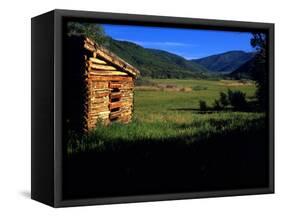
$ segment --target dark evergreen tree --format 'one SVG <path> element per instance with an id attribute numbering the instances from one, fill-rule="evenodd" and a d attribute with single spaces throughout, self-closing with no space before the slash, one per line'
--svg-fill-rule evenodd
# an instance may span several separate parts
<path id="1" fill-rule="evenodd" d="M 89 23 L 73 22 L 68 22 L 67 25 L 67 33 L 69 36 L 74 35 L 82 35 L 88 37 L 96 42 L 101 45 L 106 43 L 106 36 L 103 28 L 101 25 L 93 23 Z"/>
<path id="2" fill-rule="evenodd" d="M 263 108 L 264 109 L 268 103 L 268 77 L 267 56 L 267 52 L 266 35 L 262 33 L 253 33 L 253 38 L 252 36 L 251 43 L 252 47 L 256 49 L 257 54 L 254 60 L 254 67 L 252 67 L 251 72 L 253 78 L 256 82 L 257 86 L 257 90 L 256 95 L 258 99 L 258 101 L 262 109 Z"/>

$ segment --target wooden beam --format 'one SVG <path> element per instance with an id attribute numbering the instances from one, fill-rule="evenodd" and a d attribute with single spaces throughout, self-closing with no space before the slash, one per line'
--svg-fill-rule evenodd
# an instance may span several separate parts
<path id="1" fill-rule="evenodd" d="M 111 99 L 118 99 L 122 97 L 122 94 L 118 92 L 116 93 L 111 93 L 109 97 Z"/>
<path id="2" fill-rule="evenodd" d="M 95 97 L 93 99 L 92 97 L 92 102 L 95 103 L 103 103 L 104 101 L 108 101 L 109 99 L 109 97 L 98 97 L 100 98 Z"/>
<path id="3" fill-rule="evenodd" d="M 100 46 L 90 39 L 88 38 L 87 37 L 84 41 L 84 47 L 88 50 L 97 54 L 97 56 L 101 57 L 107 61 L 108 61 L 114 65 L 123 69 L 134 76 L 136 76 L 140 74 L 140 72 L 135 68 L 128 63 L 124 61 L 124 60 L 117 56 L 113 53 L 109 51 L 105 48 L 101 46 Z"/>
<path id="4" fill-rule="evenodd" d="M 114 83 L 110 82 L 109 84 L 109 88 L 119 88 L 123 85 L 119 83 Z"/>
<path id="5" fill-rule="evenodd" d="M 94 94 L 93 92 L 93 96 L 96 98 L 105 97 L 109 95 L 109 92 L 95 92 Z"/>
<path id="6" fill-rule="evenodd" d="M 87 37 L 85 38 L 85 42 L 93 46 L 96 44 L 92 41 L 92 40 Z"/>
<path id="7" fill-rule="evenodd" d="M 92 88 L 97 89 L 104 89 L 105 91 L 108 90 L 108 82 L 94 81 L 92 83 Z"/>
<path id="8" fill-rule="evenodd" d="M 100 59 L 91 57 L 90 59 L 89 57 L 89 60 L 91 63 L 100 64 L 106 65 L 107 63 L 104 61 Z"/>
<path id="9" fill-rule="evenodd" d="M 110 112 L 109 117 L 111 119 L 116 118 L 121 116 L 122 111 L 116 111 L 114 112 Z"/>
<path id="10" fill-rule="evenodd" d="M 109 109 L 111 110 L 115 108 L 119 108 L 123 105 L 122 104 L 121 102 L 111 102 L 113 103 L 109 103 Z"/>
<path id="11" fill-rule="evenodd" d="M 117 70 L 115 67 L 108 65 L 104 65 L 94 64 L 90 62 L 89 61 L 89 66 L 90 68 L 96 70 L 94 69 L 103 70 L 109 71 L 114 70 L 118 71 Z"/>
<path id="12" fill-rule="evenodd" d="M 90 51 L 90 52 L 94 52 L 96 50 L 94 46 L 88 43 L 84 43 L 84 48 Z"/>
<path id="13" fill-rule="evenodd" d="M 99 81 L 132 81 L 133 78 L 129 76 L 122 76 L 114 75 L 104 76 L 98 73 L 99 74 L 93 74 L 91 71 L 88 75 L 88 77 L 90 80 Z"/>
<path id="14" fill-rule="evenodd" d="M 124 72 L 120 71 L 108 71 L 102 70 L 96 71 L 98 70 L 92 71 L 90 68 L 89 73 L 89 74 L 93 75 L 108 76 L 116 76 L 114 75 L 128 76 L 128 74 Z"/>
<path id="15" fill-rule="evenodd" d="M 124 64 L 124 61 L 122 61 L 118 58 L 114 57 L 111 56 L 113 55 L 110 55 L 102 50 L 99 49 L 95 52 L 97 52 L 97 56 L 99 56 L 105 59 L 115 65 L 123 69 L 128 72 L 134 76 L 137 76 L 138 72 L 139 71 L 137 71 L 131 66 Z"/>

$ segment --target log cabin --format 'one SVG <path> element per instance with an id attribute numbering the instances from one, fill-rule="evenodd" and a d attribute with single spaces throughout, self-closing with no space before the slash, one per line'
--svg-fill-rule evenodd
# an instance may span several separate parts
<path id="1" fill-rule="evenodd" d="M 116 55 L 87 37 L 75 36 L 67 36 L 64 42 L 63 65 L 63 107 L 65 124 L 67 129 L 78 131 L 88 131 L 96 127 L 98 120 L 107 125 L 115 121 L 126 123 L 130 122 L 132 118 L 133 106 L 133 100 L 134 80 L 140 73 L 137 69 L 132 66 Z"/>

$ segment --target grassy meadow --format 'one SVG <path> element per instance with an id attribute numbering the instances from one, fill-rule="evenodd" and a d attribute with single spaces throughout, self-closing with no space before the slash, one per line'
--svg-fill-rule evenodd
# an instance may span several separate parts
<path id="1" fill-rule="evenodd" d="M 135 87 L 133 119 L 130 124 L 123 124 L 116 122 L 108 126 L 100 125 L 87 135 L 80 137 L 72 135 L 68 141 L 67 152 L 67 160 L 64 167 L 64 190 L 66 198 L 102 197 L 117 195 L 129 195 L 201 191 L 236 189 L 267 186 L 267 160 L 268 152 L 266 144 L 267 136 L 265 132 L 266 122 L 265 113 L 250 111 L 245 112 L 237 111 L 228 108 L 220 111 L 211 110 L 203 113 L 199 110 L 199 100 L 205 100 L 210 107 L 221 91 L 225 91 L 229 89 L 243 91 L 246 95 L 247 101 L 254 101 L 256 88 L 253 82 L 249 81 L 245 82 L 230 80 L 195 80 L 155 79 L 143 85 Z"/>
<path id="2" fill-rule="evenodd" d="M 225 134 L 232 131 L 241 130 L 241 132 L 246 132 L 262 122 L 265 114 L 257 112 L 243 112 L 229 110 L 200 112 L 199 107 L 199 100 L 205 100 L 210 108 L 215 99 L 219 98 L 219 92 L 225 92 L 229 89 L 234 90 L 239 90 L 246 93 L 247 102 L 255 100 L 256 85 L 251 81 L 221 80 L 190 80 L 168 79 L 150 79 L 148 83 L 135 87 L 134 96 L 134 105 L 133 118 L 132 122 L 128 124 L 114 123 L 109 126 L 100 125 L 88 135 L 78 139 L 74 136 L 70 138 L 68 145 L 68 154 L 89 151 L 116 150 L 139 141 L 144 145 L 145 141 L 160 140 L 164 141 L 171 138 L 179 140 L 184 144 L 188 145 L 197 140 L 204 140 L 213 135 Z"/>

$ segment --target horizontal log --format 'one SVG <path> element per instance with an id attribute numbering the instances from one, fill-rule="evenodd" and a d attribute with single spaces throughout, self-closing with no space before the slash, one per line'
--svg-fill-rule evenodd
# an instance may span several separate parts
<path id="1" fill-rule="evenodd" d="M 84 43 L 87 43 L 93 46 L 95 45 L 93 41 L 87 37 L 86 36 Z"/>
<path id="2" fill-rule="evenodd" d="M 126 117 L 129 116 L 127 117 L 131 116 L 132 113 L 130 112 L 125 112 L 121 111 L 121 115 L 122 117 Z"/>
<path id="3" fill-rule="evenodd" d="M 132 107 L 130 106 L 123 106 L 119 109 L 122 110 L 124 112 L 130 111 L 131 112 L 132 111 Z"/>
<path id="4" fill-rule="evenodd" d="M 121 87 L 119 88 L 121 93 L 122 90 L 129 91 L 133 91 L 133 87 Z M 112 90 L 112 89 L 111 88 L 111 90 Z"/>
<path id="5" fill-rule="evenodd" d="M 96 115 L 101 116 L 106 116 L 110 114 L 110 112 L 108 111 L 103 111 L 105 112 L 100 112 Z"/>
<path id="6" fill-rule="evenodd" d="M 89 66 L 89 68 L 93 69 L 96 70 L 94 69 L 101 70 L 107 70 L 108 71 L 113 70 L 117 71 L 117 68 L 114 67 L 109 65 L 104 65 L 94 64 L 90 63 Z"/>
<path id="7" fill-rule="evenodd" d="M 111 112 L 109 116 L 110 119 L 120 117 L 122 112 L 120 111 L 114 111 L 116 112 Z"/>
<path id="8" fill-rule="evenodd" d="M 108 82 L 103 82 L 93 81 L 91 85 L 92 88 L 102 89 L 101 88 L 107 89 L 108 87 Z"/>
<path id="9" fill-rule="evenodd" d="M 92 98 L 91 99 L 92 103 L 99 103 L 108 102 L 109 101 L 109 97 L 104 97 L 98 98 L 94 97 Z"/>
<path id="10" fill-rule="evenodd" d="M 122 98 L 126 98 L 131 99 L 133 98 L 133 94 L 125 94 L 121 93 Z"/>
<path id="11" fill-rule="evenodd" d="M 111 99 L 120 99 L 122 97 L 121 93 L 117 93 L 119 92 L 115 93 L 111 93 L 109 97 Z"/>
<path id="12" fill-rule="evenodd" d="M 120 117 L 125 118 L 131 118 L 132 113 L 124 113 L 122 112 Z"/>
<path id="13" fill-rule="evenodd" d="M 110 82 L 109 84 L 109 88 L 119 88 L 123 85 L 120 83 L 114 83 Z"/>
<path id="14" fill-rule="evenodd" d="M 107 62 L 100 59 L 91 57 L 92 58 L 89 58 L 90 63 L 101 64 L 105 65 L 106 63 L 107 65 Z"/>
<path id="15" fill-rule="evenodd" d="M 116 108 L 119 108 L 121 111 L 123 108 L 127 110 L 131 110 L 132 108 L 132 103 L 125 102 L 119 101 L 118 102 L 122 104 L 120 105 L 122 106 Z M 117 103 L 117 102 L 113 102 L 113 103 Z M 111 110 L 110 107 L 109 109 Z"/>
<path id="16" fill-rule="evenodd" d="M 106 52 L 104 50 L 98 49 L 97 51 L 97 55 L 107 60 L 115 65 L 116 65 L 121 68 L 133 75 L 134 76 L 138 76 L 136 75 L 140 73 L 134 68 L 128 64 L 126 64 L 125 66 L 124 61 L 121 60 L 121 59 L 114 55 L 114 58 L 112 54 L 110 55 Z"/>
<path id="17" fill-rule="evenodd" d="M 108 106 L 109 100 L 109 98 L 105 99 L 101 98 L 96 98 L 92 97 L 90 100 L 90 104 L 88 104 L 92 107 L 95 107 Z"/>
<path id="18" fill-rule="evenodd" d="M 90 107 L 89 108 L 88 112 L 91 113 L 96 113 L 98 111 L 108 111 L 108 103 L 105 105 L 103 105 L 97 104 Z"/>
<path id="19" fill-rule="evenodd" d="M 95 117 L 97 117 L 104 116 L 104 117 L 109 115 L 110 113 L 110 111 L 106 110 L 108 111 L 99 111 L 95 113 L 88 113 L 88 116 Z"/>
<path id="20" fill-rule="evenodd" d="M 94 94 L 104 93 L 108 93 L 109 94 L 110 93 L 109 89 L 102 90 L 98 90 L 92 89 L 91 93 Z"/>
<path id="21" fill-rule="evenodd" d="M 90 52 L 94 52 L 96 50 L 94 46 L 88 43 L 84 43 L 84 48 L 90 51 Z"/>
<path id="22" fill-rule="evenodd" d="M 100 111 L 101 112 L 105 111 L 103 112 L 110 110 L 108 109 L 108 105 L 106 106 L 97 106 L 99 105 L 90 107 L 90 109 L 88 111 L 89 114 L 93 114 L 99 112 Z"/>
<path id="23" fill-rule="evenodd" d="M 108 110 L 109 99 L 108 101 L 98 102 L 93 103 L 91 104 L 91 108 L 94 109 L 105 108 L 107 112 Z"/>
<path id="24" fill-rule="evenodd" d="M 132 105 L 133 104 L 133 100 L 130 100 L 121 98 L 120 102 L 123 102 L 124 104 L 124 106 L 128 106 L 128 107 Z"/>
<path id="25" fill-rule="evenodd" d="M 130 91 L 124 90 L 120 92 L 124 93 L 132 93 Z"/>
<path id="26" fill-rule="evenodd" d="M 119 108 L 123 105 L 122 104 L 121 102 L 111 102 L 113 103 L 109 103 L 109 109 L 111 110 L 115 108 Z"/>
<path id="27" fill-rule="evenodd" d="M 120 93 L 123 99 L 133 99 L 133 96 L 131 95 L 127 95 L 129 94 L 125 95 L 121 93 Z"/>
<path id="28" fill-rule="evenodd" d="M 122 83 L 122 87 L 126 88 L 127 87 L 131 87 L 129 88 L 133 87 L 133 83 Z"/>
<path id="29" fill-rule="evenodd" d="M 88 75 L 89 79 L 91 79 L 93 81 L 132 81 L 133 79 L 132 77 L 128 76 L 120 76 L 116 75 L 108 76 L 103 76 L 99 74 L 93 74 L 89 73 Z"/>
<path id="30" fill-rule="evenodd" d="M 90 69 L 89 72 L 90 75 L 103 76 L 119 76 L 117 75 L 124 76 L 128 76 L 128 74 L 124 72 L 120 71 L 115 71 L 99 70 L 100 71 L 94 70 L 94 71 Z"/>
<path id="31" fill-rule="evenodd" d="M 121 101 L 119 101 L 123 103 L 122 109 L 123 107 L 124 109 L 125 110 L 131 110 L 132 108 L 133 103 Z"/>
<path id="32" fill-rule="evenodd" d="M 105 91 L 109 90 L 109 91 L 112 89 L 104 88 L 93 88 L 91 92 L 89 93 L 92 93 L 98 91 Z"/>
<path id="33" fill-rule="evenodd" d="M 128 90 L 123 90 L 119 92 L 123 95 L 121 96 L 133 96 L 133 92 Z"/>
<path id="34" fill-rule="evenodd" d="M 92 114 L 88 116 L 88 118 L 93 119 L 104 118 L 108 118 L 109 117 L 109 113 L 105 114 L 101 114 L 101 112 L 98 113 L 97 113 L 94 115 Z"/>
<path id="35" fill-rule="evenodd" d="M 108 88 L 104 89 L 98 89 L 92 88 L 91 91 L 88 92 L 92 95 L 105 94 L 109 94 L 110 92 Z"/>
<path id="36" fill-rule="evenodd" d="M 104 112 L 109 111 L 108 105 L 106 106 L 95 106 L 91 107 L 88 111 L 89 114 L 94 114 L 98 112 Z"/>
<path id="37" fill-rule="evenodd" d="M 133 83 L 118 83 L 118 85 L 115 85 L 113 81 L 109 86 L 109 88 L 119 88 L 121 92 L 125 93 L 126 92 L 133 92 L 130 90 L 134 88 L 134 87 Z"/>
<path id="38" fill-rule="evenodd" d="M 101 93 L 97 92 L 98 93 L 94 92 L 92 95 L 96 98 L 105 97 L 109 95 L 109 92 L 99 92 Z"/>
<path id="39" fill-rule="evenodd" d="M 123 94 L 130 93 L 134 93 L 132 91 L 126 90 L 122 90 L 121 93 Z"/>
<path id="40" fill-rule="evenodd" d="M 96 98 L 92 97 L 90 100 L 90 104 L 88 104 L 92 107 L 108 106 L 109 100 L 109 98 L 105 99 L 101 98 Z"/>
<path id="41" fill-rule="evenodd" d="M 120 110 L 125 113 L 127 112 L 131 112 L 132 110 L 132 106 L 127 106 L 129 107 L 122 107 L 121 106 Z M 122 108 L 123 108 L 125 109 L 123 110 Z"/>
<path id="42" fill-rule="evenodd" d="M 96 98 L 102 98 L 108 96 L 108 93 L 95 93 L 94 96 Z"/>
<path id="43" fill-rule="evenodd" d="M 108 110 L 108 103 L 104 104 L 93 104 L 90 106 L 89 107 L 89 111 L 88 109 L 89 112 L 92 111 L 90 112 L 95 111 L 99 109 L 102 109 L 106 111 Z"/>
<path id="44" fill-rule="evenodd" d="M 100 115 L 97 113 L 95 114 L 90 114 L 88 115 L 88 119 L 96 119 L 100 117 L 106 117 L 104 118 L 109 117 L 109 114 L 104 115 Z"/>
<path id="45" fill-rule="evenodd" d="M 88 38 L 87 37 L 84 41 L 84 47 L 92 52 L 96 52 L 97 56 L 99 56 L 108 61 L 121 68 L 125 70 L 134 76 L 137 76 L 139 73 L 139 71 L 135 68 L 117 56 L 113 53 L 109 51 L 105 48 L 101 46 L 100 46 L 90 39 Z"/>

